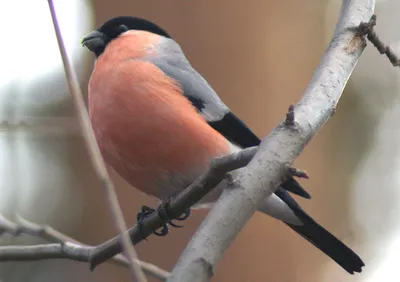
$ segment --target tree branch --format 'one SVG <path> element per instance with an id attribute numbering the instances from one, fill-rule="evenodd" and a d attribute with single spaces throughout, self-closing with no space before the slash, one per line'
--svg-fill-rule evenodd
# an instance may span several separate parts
<path id="1" fill-rule="evenodd" d="M 24 234 L 43 239 L 48 242 L 52 242 L 54 244 L 47 244 L 28 246 L 4 246 L 0 247 L 0 261 L 25 261 L 61 258 L 85 262 L 89 262 L 89 253 L 94 247 L 82 243 L 66 235 L 61 233 L 49 226 L 36 224 L 17 215 L 17 222 L 15 223 L 0 215 L 0 235 L 6 233 L 13 236 L 19 236 Z M 168 272 L 152 264 L 138 260 L 134 260 L 142 269 L 148 275 L 159 279 L 163 281 L 169 276 Z M 110 262 L 120 266 L 129 267 L 130 263 L 123 255 L 118 255 L 111 258 Z"/>
<path id="2" fill-rule="evenodd" d="M 369 2 L 360 8 L 362 1 L 348 0 L 343 3 L 338 23 L 331 43 L 314 75 L 312 80 L 303 98 L 295 108 L 291 107 L 286 120 L 275 129 L 262 143 L 260 151 L 245 170 L 231 185 L 231 189 L 225 191 L 187 248 L 176 266 L 170 281 L 203 281 L 212 275 L 213 269 L 227 247 L 256 209 L 260 200 L 273 193 L 275 189 L 288 174 L 288 165 L 292 163 L 319 128 L 327 121 L 334 111 L 343 89 L 355 65 L 365 46 L 365 40 L 361 34 L 354 32 L 354 28 L 371 13 L 373 4 Z M 173 217 L 178 217 L 215 187 L 225 176 L 227 172 L 247 165 L 259 148 L 253 147 L 234 154 L 214 160 L 206 172 L 190 186 L 171 201 L 167 212 Z M 122 251 L 120 235 L 96 247 L 89 249 L 89 260 L 92 269 Z M 140 242 L 166 223 L 154 212 L 144 220 L 141 231 L 135 226 L 127 232 L 135 245 Z M 190 280 L 197 275 L 192 276 L 196 267 L 199 274 L 195 280 Z M 239 210 L 241 215 L 235 219 L 231 217 Z M 215 239 L 221 239 L 222 244 L 212 244 Z M 232 222 L 233 224 L 222 226 L 221 222 Z M 228 204 L 234 197 L 237 202 Z M 210 246 L 219 245 L 213 251 Z M 212 220 L 212 215 L 221 214 Z M 296 176 L 293 170 L 289 170 Z M 183 270 L 186 274 L 182 275 Z"/>
<path id="3" fill-rule="evenodd" d="M 113 184 L 108 174 L 107 169 L 96 141 L 95 137 L 84 102 L 82 93 L 81 93 L 77 77 L 69 61 L 65 46 L 62 37 L 55 10 L 53 0 L 48 0 L 48 2 L 59 47 L 71 95 L 78 114 L 78 116 L 87 148 L 95 171 L 101 183 L 107 194 L 107 197 L 114 221 L 115 224 L 121 235 L 121 241 L 126 254 L 129 259 L 132 273 L 134 281 L 142 282 L 146 282 L 147 280 L 141 269 L 135 262 L 137 259 L 137 254 L 126 232 L 127 228 L 118 200 Z"/>
<path id="4" fill-rule="evenodd" d="M 214 188 L 224 179 L 227 172 L 246 166 L 255 154 L 259 147 L 250 147 L 239 152 L 216 159 L 211 162 L 206 172 L 187 188 L 172 199 L 168 207 L 168 211 L 169 215 L 175 218 L 180 216 Z M 121 252 L 121 248 L 119 236 L 105 242 L 91 250 L 90 255 L 90 259 L 91 267 L 94 268 L 104 262 Z M 149 236 L 156 230 L 162 227 L 166 222 L 161 219 L 155 211 L 143 220 L 140 233 L 137 225 L 131 228 L 128 232 L 133 244 L 137 244 Z"/>
<path id="5" fill-rule="evenodd" d="M 67 258 L 76 261 L 87 262 L 88 255 L 90 247 L 81 246 L 73 243 L 66 242 L 65 244 L 58 243 L 44 244 L 25 246 L 0 246 L 0 261 L 27 261 L 49 259 L 63 259 Z"/>
<path id="6" fill-rule="evenodd" d="M 384 44 L 374 30 L 374 26 L 376 25 L 376 15 L 373 15 L 370 20 L 369 22 L 364 22 L 360 24 L 361 25 L 356 28 L 356 30 L 360 35 L 364 36 L 366 35 L 368 40 L 370 41 L 379 52 L 381 54 L 385 54 L 393 66 L 398 67 L 400 66 L 400 59 L 390 47 Z"/>
<path id="7" fill-rule="evenodd" d="M 331 116 L 339 100 L 343 90 L 366 44 L 363 37 L 350 29 L 356 27 L 362 22 L 368 21 L 372 14 L 375 1 L 367 0 L 344 0 L 341 7 L 339 19 L 331 42 L 314 74 L 312 79 L 301 100 L 294 108 L 295 121 L 295 126 L 286 126 L 284 121 L 275 128 L 262 142 L 255 156 L 241 173 L 222 194 L 197 231 L 179 259 L 167 281 L 171 282 L 186 281 L 197 282 L 208 281 L 213 275 L 215 266 L 231 243 L 253 214 L 258 208 L 262 200 L 273 193 L 280 184 L 282 179 L 288 172 L 288 168 L 303 150 L 306 145 Z"/>

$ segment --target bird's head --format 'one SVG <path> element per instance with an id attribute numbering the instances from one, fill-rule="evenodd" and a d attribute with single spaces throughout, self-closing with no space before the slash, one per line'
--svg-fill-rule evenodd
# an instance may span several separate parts
<path id="1" fill-rule="evenodd" d="M 81 44 L 86 47 L 91 51 L 95 53 L 97 57 L 101 55 L 109 42 L 116 38 L 123 33 L 130 30 L 139 30 L 146 31 L 157 34 L 164 37 L 171 38 L 169 34 L 164 30 L 155 24 L 147 20 L 141 18 L 129 16 L 123 16 L 110 19 L 103 24 L 97 29 L 91 32 L 83 38 Z"/>

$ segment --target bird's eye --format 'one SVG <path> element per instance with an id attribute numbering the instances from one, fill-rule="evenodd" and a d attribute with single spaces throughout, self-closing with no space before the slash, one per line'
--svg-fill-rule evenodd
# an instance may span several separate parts
<path id="1" fill-rule="evenodd" d="M 119 25 L 117 29 L 118 33 L 120 33 L 120 34 L 129 30 L 127 27 L 128 26 L 123 25 Z"/>

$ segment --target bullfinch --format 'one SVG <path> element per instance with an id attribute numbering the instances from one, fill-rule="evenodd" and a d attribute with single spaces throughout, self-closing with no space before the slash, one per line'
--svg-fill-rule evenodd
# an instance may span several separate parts
<path id="1" fill-rule="evenodd" d="M 203 173 L 212 159 L 235 152 L 247 147 L 260 145 L 260 139 L 224 104 L 204 78 L 192 67 L 179 46 L 164 29 L 147 20 L 135 17 L 125 16 L 110 19 L 83 39 L 82 44 L 95 54 L 97 59 L 88 86 L 88 105 L 91 122 L 101 151 L 106 162 L 130 184 L 145 193 L 160 200 L 164 200 L 187 187 Z M 292 178 L 288 178 L 275 193 L 263 200 L 260 211 L 282 221 L 331 258 L 351 274 L 361 271 L 364 264 L 359 256 L 311 218 L 290 195 L 287 191 L 310 199 L 310 195 Z M 198 207 L 207 207 L 216 200 L 228 182 L 223 180 L 213 191 L 202 199 Z M 233 171 L 234 175 L 241 170 Z"/>

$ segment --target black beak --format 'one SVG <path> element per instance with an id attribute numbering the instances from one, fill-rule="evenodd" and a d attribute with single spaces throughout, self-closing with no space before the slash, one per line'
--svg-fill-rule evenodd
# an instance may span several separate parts
<path id="1" fill-rule="evenodd" d="M 99 31 L 96 30 L 91 32 L 86 36 L 84 37 L 81 43 L 83 47 L 84 46 L 87 47 L 89 50 L 93 52 L 98 56 L 103 52 L 106 46 L 109 41 L 108 37 L 103 33 Z"/>

